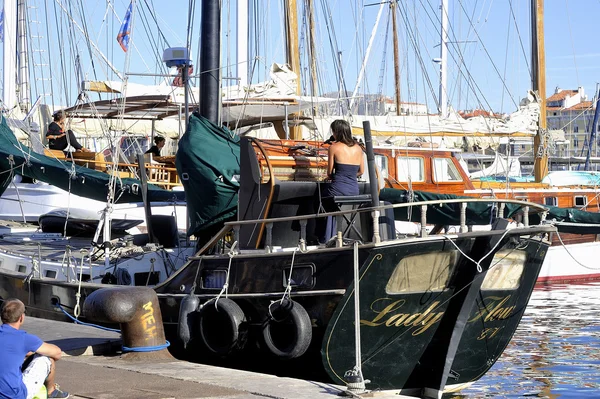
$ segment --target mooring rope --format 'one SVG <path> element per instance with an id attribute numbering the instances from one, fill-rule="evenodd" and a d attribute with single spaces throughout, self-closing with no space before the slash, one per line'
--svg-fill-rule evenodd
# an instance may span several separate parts
<path id="1" fill-rule="evenodd" d="M 228 296 L 228 289 L 230 273 L 232 263 L 233 259 L 238 253 L 236 249 L 238 243 L 236 240 L 232 245 L 230 249 L 228 254 L 229 258 L 229 262 L 225 282 L 220 292 L 217 296 L 215 300 L 215 309 L 218 310 L 218 302 L 221 296 L 224 294 L 226 299 Z"/>
<path id="2" fill-rule="evenodd" d="M 593 267 L 585 265 L 576 259 L 571 253 L 567 247 L 564 243 L 558 231 L 556 231 L 556 234 L 562 246 L 570 257 L 578 264 L 584 268 L 590 270 L 600 270 L 600 267 Z"/>
<path id="3" fill-rule="evenodd" d="M 96 324 L 83 322 L 77 319 L 68 313 L 60 303 L 56 304 L 60 310 L 67 316 L 77 324 L 85 326 L 91 327 L 110 332 L 114 332 L 122 334 L 121 330 L 117 329 L 114 329 L 102 326 Z M 166 340 L 165 344 L 153 346 L 141 347 L 129 347 L 122 345 L 123 352 L 149 352 L 156 351 L 168 348 L 170 345 L 170 341 Z"/>

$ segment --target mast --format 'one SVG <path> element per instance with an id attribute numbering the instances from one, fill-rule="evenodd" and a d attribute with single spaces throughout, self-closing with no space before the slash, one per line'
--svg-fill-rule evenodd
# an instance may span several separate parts
<path id="1" fill-rule="evenodd" d="M 309 45 L 311 62 L 310 65 L 311 83 L 312 81 L 311 93 L 314 97 L 318 96 L 318 89 L 316 57 L 315 34 L 314 4 L 312 0 L 307 0 L 308 4 L 309 22 Z M 317 115 L 317 108 L 313 108 L 313 115 Z"/>
<path id="2" fill-rule="evenodd" d="M 27 43 L 27 24 L 26 20 L 27 12 L 25 0 L 19 0 L 17 8 L 18 16 L 18 41 L 17 46 L 19 66 L 18 73 L 18 85 L 19 83 L 18 93 L 19 99 L 18 99 L 20 108 L 23 113 L 27 113 L 31 105 L 29 95 L 29 85 Z"/>
<path id="3" fill-rule="evenodd" d="M 544 23 L 543 18 L 544 3 L 543 0 L 531 0 L 532 36 L 532 85 L 533 91 L 537 93 L 540 109 L 538 132 L 534 139 L 534 149 L 536 157 L 534 164 L 534 174 L 536 182 L 540 182 L 548 173 L 547 134 L 546 90 L 545 67 Z"/>
<path id="4" fill-rule="evenodd" d="M 441 8 L 441 26 L 440 65 L 440 85 L 439 92 L 440 114 L 442 118 L 448 117 L 447 79 L 448 32 L 448 0 L 441 0 L 440 10 Z"/>
<path id="5" fill-rule="evenodd" d="M 220 2 L 211 0 L 203 0 L 201 12 L 201 35 L 200 80 L 200 92 L 201 92 L 199 108 L 200 114 L 215 124 L 219 124 L 220 85 L 220 32 L 221 34 L 220 19 L 221 15 Z"/>
<path id="6" fill-rule="evenodd" d="M 300 95 L 301 91 L 301 86 L 300 77 L 301 73 L 300 68 L 300 60 L 298 38 L 298 21 L 297 4 L 296 0 L 286 0 L 286 14 L 287 58 L 287 62 L 297 77 L 296 95 Z M 290 137 L 293 140 L 301 140 L 301 129 L 297 126 L 289 127 Z M 294 117 L 297 114 L 293 114 L 290 116 Z"/>
<path id="7" fill-rule="evenodd" d="M 396 111 L 396 115 L 400 115 L 401 102 L 400 97 L 400 70 L 399 65 L 398 42 L 397 26 L 396 15 L 396 0 L 390 1 L 390 12 L 392 19 L 393 41 L 394 72 L 395 90 Z"/>
<path id="8" fill-rule="evenodd" d="M 16 94 L 16 34 L 16 0 L 4 0 L 3 47 L 3 105 L 10 112 L 17 103 Z"/>
<path id="9" fill-rule="evenodd" d="M 243 87 L 248 84 L 248 28 L 248 0 L 238 0 L 237 3 L 237 76 L 239 79 L 239 86 Z"/>

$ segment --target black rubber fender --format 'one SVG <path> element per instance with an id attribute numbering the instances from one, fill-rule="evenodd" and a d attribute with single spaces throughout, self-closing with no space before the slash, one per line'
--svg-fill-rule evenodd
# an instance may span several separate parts
<path id="1" fill-rule="evenodd" d="M 266 349 L 274 355 L 280 358 L 287 359 L 292 359 L 302 356 L 306 351 L 310 345 L 312 338 L 312 326 L 310 318 L 304 307 L 297 302 L 289 299 L 285 299 L 282 301 L 278 300 L 272 303 L 269 308 L 269 315 L 263 326 L 262 336 Z"/>
<path id="2" fill-rule="evenodd" d="M 200 337 L 207 348 L 212 352 L 221 356 L 225 356 L 244 347 L 246 340 L 246 318 L 242 309 L 233 300 L 226 298 L 221 298 L 217 301 L 213 299 L 205 303 L 202 307 L 199 313 L 199 325 Z"/>
<path id="3" fill-rule="evenodd" d="M 199 305 L 199 300 L 197 296 L 191 293 L 184 297 L 181 302 L 179 311 L 178 328 L 178 337 L 182 342 L 185 349 L 191 338 L 191 333 L 193 322 L 193 317 Z"/>

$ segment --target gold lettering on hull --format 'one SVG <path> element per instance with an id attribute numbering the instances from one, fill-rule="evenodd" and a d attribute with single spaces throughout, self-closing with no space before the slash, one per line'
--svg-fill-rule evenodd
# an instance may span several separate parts
<path id="1" fill-rule="evenodd" d="M 440 305 L 440 301 L 436 301 L 430 304 L 427 309 L 421 312 L 413 313 L 402 312 L 402 308 L 407 304 L 405 299 L 394 300 L 393 298 L 378 298 L 371 303 L 370 310 L 375 314 L 372 318 L 366 319 L 361 319 L 360 324 L 367 327 L 378 327 L 380 326 L 413 329 L 412 334 L 414 336 L 420 335 L 426 331 L 432 326 L 440 321 L 445 312 L 435 312 L 436 308 Z M 506 306 L 512 295 L 504 297 L 489 297 L 484 299 L 484 307 L 477 312 L 468 322 L 473 322 L 480 320 L 487 322 L 506 320 L 514 314 L 516 306 Z M 483 329 L 477 339 L 480 340 L 488 338 L 495 338 L 505 326 L 496 326 L 494 327 L 487 327 Z"/>
<path id="2" fill-rule="evenodd" d="M 478 311 L 476 315 L 469 320 L 469 322 L 473 322 L 481 319 L 485 322 L 501 320 L 507 320 L 514 312 L 517 306 L 504 306 L 508 302 L 512 295 L 509 295 L 505 297 L 488 297 L 484 299 L 484 307 Z"/>
<path id="3" fill-rule="evenodd" d="M 425 311 L 416 313 L 403 313 L 401 308 L 405 305 L 406 300 L 402 299 L 394 301 L 392 298 L 379 298 L 372 302 L 370 308 L 376 315 L 372 319 L 368 320 L 361 319 L 361 325 L 371 327 L 377 327 L 383 325 L 387 327 L 406 327 L 414 330 L 411 335 L 416 336 L 423 333 L 442 318 L 444 312 L 433 312 L 440 303 L 439 301 L 433 302 Z M 384 308 L 380 310 L 376 309 L 383 304 Z"/>

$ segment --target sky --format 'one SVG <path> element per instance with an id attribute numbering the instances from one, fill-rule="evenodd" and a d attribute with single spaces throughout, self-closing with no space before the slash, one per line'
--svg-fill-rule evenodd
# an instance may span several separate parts
<path id="1" fill-rule="evenodd" d="M 134 74 L 167 73 L 160 59 L 163 49 L 168 46 L 186 46 L 189 6 L 193 5 L 191 40 L 192 59 L 197 60 L 201 0 L 136 0 L 130 50 L 125 54 L 115 40 L 129 0 L 57 0 L 53 1 L 30 0 L 31 19 L 45 20 L 44 14 L 50 15 L 49 22 L 31 26 L 42 31 L 32 46 L 46 47 L 46 53 L 34 53 L 34 69 L 42 71 L 44 64 L 53 64 L 51 89 L 48 80 L 41 81 L 41 71 L 31 77 L 39 93 L 54 93 L 53 101 L 66 105 L 74 105 L 79 79 L 117 80 L 118 76 L 97 53 L 101 52 L 121 74 L 125 69 Z M 456 109 L 486 108 L 498 112 L 513 112 L 530 87 L 529 54 L 529 0 L 449 0 L 450 37 L 448 71 L 448 89 L 450 104 Z M 593 31 L 600 13 L 600 0 L 545 0 L 545 34 L 547 94 L 551 96 L 556 86 L 572 90 L 582 85 L 591 99 L 600 75 L 600 49 L 595 49 Z M 338 92 L 342 81 L 348 93 L 355 90 L 369 40 L 379 9 L 378 0 L 314 0 L 316 25 L 316 50 L 319 87 L 318 94 Z M 397 15 L 399 38 L 401 97 L 403 101 L 426 103 L 430 111 L 435 112 L 438 97 L 439 67 L 432 59 L 439 57 L 439 0 L 399 1 Z M 252 81 L 268 80 L 271 63 L 285 63 L 282 0 L 250 0 L 250 36 Z M 394 92 L 393 69 L 389 8 L 386 3 L 356 95 L 383 93 L 391 98 Z M 237 77 L 235 49 L 236 0 L 223 0 L 222 72 L 225 77 Z M 299 5 L 300 49 L 302 56 L 302 84 L 306 88 L 308 66 L 306 17 L 303 11 L 304 1 L 297 0 Z M 129 81 L 152 84 L 159 82 L 160 78 L 131 75 Z M 82 31 L 95 43 L 95 48 L 89 45 Z M 72 66 L 78 54 L 80 67 Z M 88 54 L 94 54 L 92 63 Z"/>

